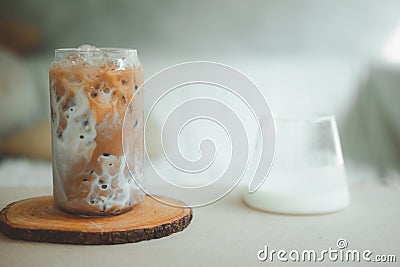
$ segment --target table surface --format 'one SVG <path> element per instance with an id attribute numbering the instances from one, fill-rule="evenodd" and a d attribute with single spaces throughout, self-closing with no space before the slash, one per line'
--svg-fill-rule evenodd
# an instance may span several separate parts
<path id="1" fill-rule="evenodd" d="M 265 213 L 250 208 L 243 203 L 240 196 L 243 188 L 237 188 L 221 201 L 209 206 L 195 209 L 193 221 L 185 231 L 164 238 L 132 244 L 101 246 L 69 245 L 29 242 L 10 239 L 0 234 L 0 266 L 42 266 L 141 266 L 249 266 L 270 264 L 270 262 L 260 262 L 257 258 L 257 252 L 267 246 L 271 249 L 299 250 L 312 249 L 319 251 L 331 247 L 337 250 L 336 241 L 340 238 L 345 238 L 348 243 L 348 249 L 370 250 L 375 254 L 393 254 L 397 256 L 397 265 L 400 260 L 400 189 L 373 183 L 363 183 L 351 188 L 352 203 L 348 208 L 340 212 L 322 215 L 304 216 L 293 216 Z M 3 208 L 8 203 L 28 197 L 50 194 L 52 188 L 16 187 L 0 187 L 0 204 Z M 325 261 L 324 266 L 338 266 L 338 262 Z M 274 264 L 287 266 L 287 263 L 282 263 L 275 260 Z M 366 264 L 362 263 L 345 264 L 349 266 Z M 296 265 L 310 265 L 305 262 Z M 392 267 L 396 264 L 386 264 Z"/>

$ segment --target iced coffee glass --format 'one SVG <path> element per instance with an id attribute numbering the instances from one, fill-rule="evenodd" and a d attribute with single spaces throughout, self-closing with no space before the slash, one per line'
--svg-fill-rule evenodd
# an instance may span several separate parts
<path id="1" fill-rule="evenodd" d="M 55 202 L 60 209 L 74 214 L 90 216 L 109 215 L 119 214 L 129 210 L 135 205 L 141 201 L 144 195 L 139 186 L 143 181 L 143 93 L 137 90 L 143 81 L 142 67 L 135 50 L 127 49 L 97 48 L 87 45 L 78 48 L 68 49 L 59 49 L 55 51 L 55 57 L 50 68 L 50 95 L 52 136 L 53 192 Z M 129 136 L 129 144 L 123 144 L 122 133 Z M 130 162 L 131 170 L 126 166 Z M 124 116 L 128 117 L 124 124 Z"/>

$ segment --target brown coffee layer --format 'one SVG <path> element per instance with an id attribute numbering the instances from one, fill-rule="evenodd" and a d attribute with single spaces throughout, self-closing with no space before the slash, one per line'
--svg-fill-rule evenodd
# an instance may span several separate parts
<path id="1" fill-rule="evenodd" d="M 120 68 L 112 64 L 92 65 L 84 62 L 68 64 L 62 61 L 53 63 L 50 69 L 50 87 L 53 157 L 54 195 L 57 205 L 63 209 L 77 214 L 98 215 L 117 214 L 130 209 L 143 198 L 143 194 L 135 182 L 142 181 L 143 147 L 143 93 L 136 90 L 143 82 L 143 74 L 141 66 Z M 124 159 L 124 149 L 126 158 L 133 167 L 131 174 Z M 122 138 L 124 129 L 124 136 L 128 141 L 124 147 Z M 124 115 L 128 116 L 124 125 Z"/>

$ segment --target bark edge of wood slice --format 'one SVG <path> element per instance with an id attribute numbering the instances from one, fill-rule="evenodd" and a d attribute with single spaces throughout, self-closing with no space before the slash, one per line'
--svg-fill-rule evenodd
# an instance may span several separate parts
<path id="1" fill-rule="evenodd" d="M 17 201 L 7 205 L 0 213 L 0 231 L 5 235 L 11 238 L 30 241 L 71 244 L 83 244 L 90 245 L 113 244 L 131 243 L 160 238 L 182 231 L 189 225 L 193 216 L 191 208 L 169 206 L 154 199 L 148 196 L 131 210 L 123 214 L 114 216 L 104 217 L 81 217 L 63 212 L 56 207 L 52 196 L 43 196 Z M 179 204 L 181 202 L 168 199 L 169 204 L 170 202 Z"/>

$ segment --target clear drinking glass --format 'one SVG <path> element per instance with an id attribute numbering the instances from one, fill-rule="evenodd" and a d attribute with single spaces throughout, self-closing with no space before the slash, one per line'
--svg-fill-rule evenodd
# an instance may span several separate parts
<path id="1" fill-rule="evenodd" d="M 316 115 L 283 115 L 274 117 L 276 132 L 276 145 L 275 160 L 272 166 L 270 174 L 261 188 L 253 194 L 244 193 L 244 202 L 258 209 L 272 212 L 292 214 L 314 214 L 332 212 L 345 208 L 349 203 L 349 195 L 338 131 L 334 116 Z"/>
<path id="2" fill-rule="evenodd" d="M 144 150 L 143 135 L 143 93 L 139 92 L 135 95 L 137 89 L 143 82 L 143 74 L 141 65 L 135 50 L 129 49 L 97 48 L 85 45 L 78 48 L 56 50 L 54 59 L 50 69 L 50 98 L 51 112 L 53 168 L 53 189 L 54 199 L 58 207 L 71 213 L 82 215 L 112 215 L 121 213 L 129 210 L 143 198 L 143 193 L 134 181 L 143 181 L 143 154 Z M 130 130 L 124 130 L 124 134 L 128 134 L 130 141 L 124 154 L 122 139 L 123 126 Z M 129 170 L 125 161 L 132 162 L 133 169 Z M 128 118 L 124 123 L 124 115 Z"/>

